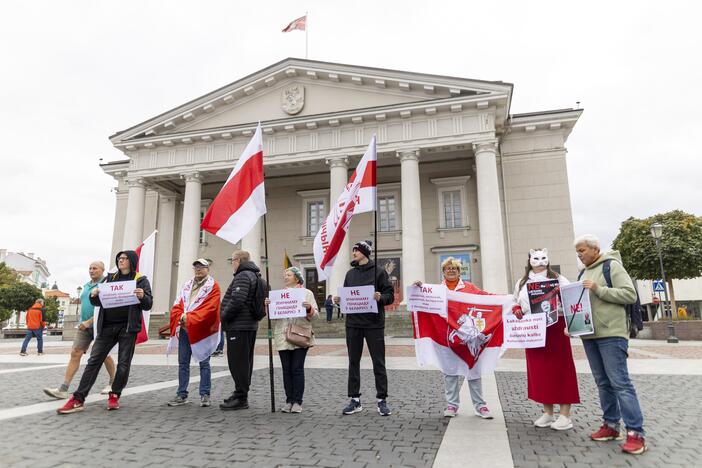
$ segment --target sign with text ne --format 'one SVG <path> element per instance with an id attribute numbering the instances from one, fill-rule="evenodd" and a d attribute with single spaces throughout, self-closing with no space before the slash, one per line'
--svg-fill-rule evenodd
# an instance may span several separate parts
<path id="1" fill-rule="evenodd" d="M 136 280 L 130 280 L 128 281 L 122 281 L 106 283 L 101 283 L 98 285 L 99 289 L 99 297 L 103 308 L 113 308 L 137 304 L 140 302 L 134 292 L 136 288 Z"/>
<path id="2" fill-rule="evenodd" d="M 345 314 L 366 313 L 378 313 L 377 303 L 374 297 L 375 290 L 373 285 L 368 286 L 342 287 L 338 288 L 338 294 L 340 298 L 341 313 Z"/>
<path id="3" fill-rule="evenodd" d="M 407 305 L 408 310 L 414 312 L 420 312 L 435 313 L 443 316 L 447 316 L 447 299 L 446 294 L 447 290 L 446 286 L 439 284 L 422 284 L 422 286 L 409 285 L 406 289 Z"/>
<path id="4" fill-rule="evenodd" d="M 284 319 L 296 317 L 305 317 L 307 313 L 303 304 L 305 299 L 306 289 L 302 288 L 288 288 L 290 289 L 274 290 L 270 291 L 269 296 L 270 303 L 268 307 L 269 315 L 270 319 Z"/>

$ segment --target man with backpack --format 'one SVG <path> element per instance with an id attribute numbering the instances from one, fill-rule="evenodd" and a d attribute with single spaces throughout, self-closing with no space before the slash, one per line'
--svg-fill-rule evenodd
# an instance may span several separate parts
<path id="1" fill-rule="evenodd" d="M 603 412 L 603 423 L 599 430 L 589 435 L 593 441 L 621 440 L 620 427 L 620 420 L 624 421 L 627 433 L 626 441 L 622 446 L 623 452 L 631 454 L 642 454 L 647 448 L 644 437 L 643 417 L 636 391 L 629 376 L 627 364 L 629 328 L 625 305 L 635 303 L 636 299 L 636 292 L 632 281 L 622 264 L 619 252 L 613 250 L 602 255 L 598 238 L 592 235 L 585 235 L 576 239 L 574 244 L 578 257 L 585 267 L 579 278 L 589 292 L 594 328 L 594 334 L 582 336 L 583 346 L 594 378 L 598 388 L 601 408 Z"/>
<path id="2" fill-rule="evenodd" d="M 235 391 L 219 405 L 221 410 L 236 410 L 248 408 L 248 395 L 253 369 L 254 351 L 258 322 L 265 316 L 264 301 L 267 296 L 267 284 L 261 277 L 259 268 L 250 259 L 250 253 L 243 250 L 237 250 L 232 253 L 231 261 L 234 277 L 225 294 L 221 306 L 221 319 L 222 329 L 226 331 L 228 367 L 235 383 Z"/>

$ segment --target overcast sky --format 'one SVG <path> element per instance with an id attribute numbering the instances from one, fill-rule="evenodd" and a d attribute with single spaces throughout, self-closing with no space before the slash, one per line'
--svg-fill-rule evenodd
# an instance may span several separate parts
<path id="1" fill-rule="evenodd" d="M 573 107 L 578 100 L 585 111 L 567 142 L 569 178 L 576 234 L 596 233 L 608 246 L 623 220 L 678 209 L 702 215 L 702 160 L 696 136 L 702 127 L 700 88 L 702 82 L 700 12 L 698 2 L 601 2 L 479 1 L 254 1 L 44 1 L 3 1 L 0 17 L 0 162 L 0 248 L 34 253 L 46 259 L 52 276 L 62 290 L 71 293 L 86 280 L 88 262 L 97 258 L 108 261 L 113 226 L 115 181 L 101 171 L 97 159 L 114 160 L 124 157 L 108 142 L 108 136 L 290 56 L 304 57 L 304 32 L 280 33 L 288 22 L 310 11 L 310 59 L 514 83 L 513 113 Z"/>

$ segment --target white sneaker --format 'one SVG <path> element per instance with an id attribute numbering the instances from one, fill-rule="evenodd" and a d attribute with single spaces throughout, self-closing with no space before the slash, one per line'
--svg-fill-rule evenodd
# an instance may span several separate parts
<path id="1" fill-rule="evenodd" d="M 101 390 L 100 394 L 105 395 L 106 395 L 112 392 L 111 385 L 109 385 L 107 386 Z"/>
<path id="2" fill-rule="evenodd" d="M 558 419 L 549 426 L 554 430 L 563 431 L 568 430 L 573 428 L 573 424 L 571 419 L 563 415 L 559 415 Z"/>
<path id="3" fill-rule="evenodd" d="M 443 414 L 444 416 L 445 417 L 452 418 L 457 416 L 458 408 L 452 405 L 448 405 Z"/>
<path id="4" fill-rule="evenodd" d="M 61 391 L 60 388 L 44 388 L 43 390 L 45 394 L 51 397 L 58 399 L 67 399 L 68 395 L 67 391 Z"/>
<path id="5" fill-rule="evenodd" d="M 554 416 L 546 413 L 544 413 L 535 421 L 534 422 L 534 426 L 543 428 L 547 427 L 550 427 L 551 425 L 555 420 Z"/>
<path id="6" fill-rule="evenodd" d="M 295 402 L 292 406 L 291 411 L 293 413 L 301 413 L 302 410 L 302 406 L 300 404 L 296 403 Z"/>
<path id="7" fill-rule="evenodd" d="M 290 413 L 293 405 L 290 403 L 286 403 L 280 410 L 281 412 L 286 413 Z"/>
<path id="8" fill-rule="evenodd" d="M 490 412 L 487 406 L 483 406 L 475 410 L 475 415 L 480 417 L 484 419 L 493 419 L 493 417 Z"/>

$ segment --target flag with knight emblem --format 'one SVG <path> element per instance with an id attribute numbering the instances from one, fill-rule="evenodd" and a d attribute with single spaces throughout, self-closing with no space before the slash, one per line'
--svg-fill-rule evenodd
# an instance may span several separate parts
<path id="1" fill-rule="evenodd" d="M 452 291 L 447 291 L 448 306 L 446 315 L 426 312 L 413 312 L 413 320 L 416 358 L 420 366 L 431 366 L 439 368 L 446 375 L 463 375 L 468 379 L 480 378 L 481 374 L 493 372 L 502 353 L 503 339 L 503 314 L 511 313 L 515 301 L 512 295 L 478 295 Z"/>

